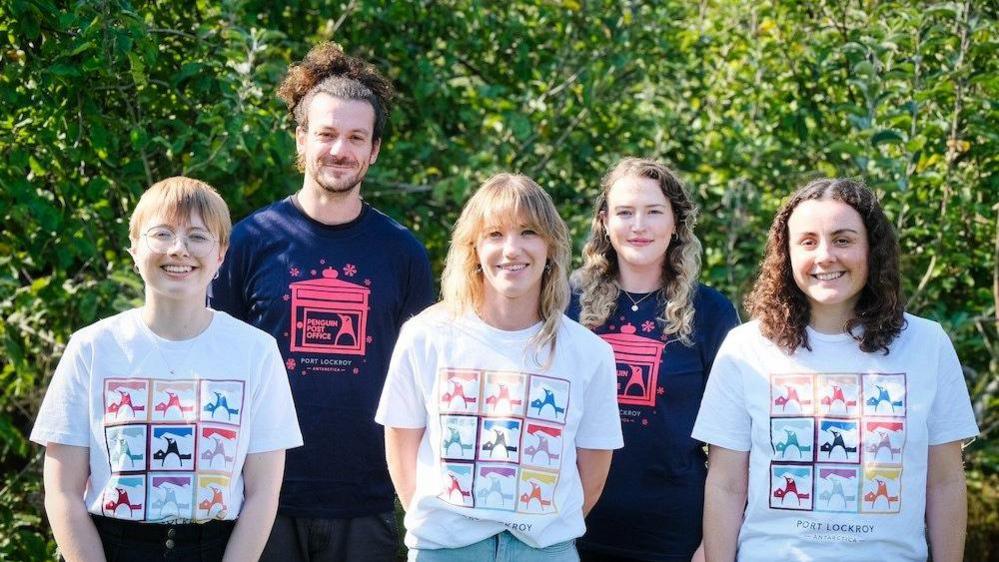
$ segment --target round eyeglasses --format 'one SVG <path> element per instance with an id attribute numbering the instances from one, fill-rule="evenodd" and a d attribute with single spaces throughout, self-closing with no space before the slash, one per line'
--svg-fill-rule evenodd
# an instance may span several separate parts
<path id="1" fill-rule="evenodd" d="M 218 242 L 206 232 L 199 230 L 195 230 L 185 235 L 178 235 L 168 227 L 156 226 L 142 234 L 150 251 L 160 254 L 167 254 L 173 249 L 178 239 L 182 241 L 189 254 L 196 258 L 202 258 L 208 255 Z"/>

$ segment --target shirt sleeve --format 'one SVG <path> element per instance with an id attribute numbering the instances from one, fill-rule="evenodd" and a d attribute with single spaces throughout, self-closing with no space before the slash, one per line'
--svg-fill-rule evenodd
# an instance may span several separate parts
<path id="1" fill-rule="evenodd" d="M 44 446 L 53 443 L 85 447 L 90 447 L 89 406 L 90 361 L 85 346 L 81 345 L 79 336 L 74 335 L 70 340 L 57 366 L 41 406 L 29 439 Z"/>
<path id="2" fill-rule="evenodd" d="M 749 451 L 751 447 L 751 418 L 746 406 L 746 398 L 743 385 L 742 370 L 744 360 L 739 357 L 736 338 L 728 336 L 719 350 L 710 373 L 692 434 L 693 439 L 737 451 Z"/>
<path id="3" fill-rule="evenodd" d="M 402 307 L 402 312 L 400 320 L 400 325 L 412 317 L 418 314 L 433 303 L 435 299 L 433 278 L 430 263 L 425 249 L 420 245 L 418 253 L 411 261 L 406 293 Z"/>
<path id="4" fill-rule="evenodd" d="M 252 400 L 254 415 L 252 423 L 248 453 L 257 453 L 297 447 L 302 445 L 303 441 L 286 371 L 283 365 L 276 341 L 272 337 L 268 337 L 268 349 L 262 363 L 262 368 L 258 384 Z"/>
<path id="5" fill-rule="evenodd" d="M 211 309 L 225 312 L 238 320 L 247 321 L 249 313 L 246 303 L 245 293 L 246 289 L 243 272 L 243 250 L 246 242 L 241 240 L 241 237 L 235 236 L 215 279 L 211 283 L 208 293 L 208 304 Z"/>
<path id="6" fill-rule="evenodd" d="M 973 437 L 980 432 L 976 423 L 962 369 L 951 341 L 941 327 L 937 325 L 938 348 L 937 389 L 927 420 L 928 436 L 928 445 L 936 445 Z"/>
<path id="7" fill-rule="evenodd" d="M 420 390 L 417 380 L 424 370 L 434 368 L 430 365 L 420 363 L 416 356 L 416 345 L 413 334 L 417 329 L 412 320 L 403 326 L 391 358 L 386 379 L 374 420 L 383 426 L 416 429 L 427 427 L 427 412 L 424 393 Z"/>
<path id="8" fill-rule="evenodd" d="M 605 344 L 600 347 L 600 354 L 596 369 L 585 391 L 583 416 L 575 437 L 575 447 L 608 450 L 624 447 L 617 398 L 616 366 L 610 345 Z"/>
<path id="9" fill-rule="evenodd" d="M 718 352 L 729 331 L 741 324 L 738 314 L 732 303 L 726 298 L 720 296 L 714 312 L 710 317 L 709 325 L 705 326 L 706 334 L 702 360 L 706 375 L 710 372 Z"/>

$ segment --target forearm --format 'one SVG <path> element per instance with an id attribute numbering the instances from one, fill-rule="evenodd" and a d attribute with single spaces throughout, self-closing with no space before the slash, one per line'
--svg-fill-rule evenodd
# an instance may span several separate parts
<path id="1" fill-rule="evenodd" d="M 95 526 L 83 502 L 82 496 L 69 496 L 65 494 L 47 492 L 45 498 L 45 507 L 49 522 L 61 554 L 67 562 L 103 562 L 105 558 L 102 543 Z"/>
<path id="2" fill-rule="evenodd" d="M 594 507 L 602 493 L 610 467 L 613 452 L 609 450 L 602 450 L 577 448 L 577 467 L 584 494 L 582 510 L 585 517 Z"/>
<path id="3" fill-rule="evenodd" d="M 418 451 L 425 429 L 421 428 L 417 429 L 405 428 L 385 427 L 386 459 L 391 480 L 399 497 L 402 508 L 407 511 L 414 495 L 416 487 L 417 459 Z"/>
<path id="4" fill-rule="evenodd" d="M 708 562 L 731 562 L 736 558 L 739 531 L 741 526 L 746 505 L 748 485 L 748 452 L 727 449 L 712 445 L 709 449 L 709 469 L 705 485 L 705 501 L 703 535 L 704 558 Z"/>
<path id="5" fill-rule="evenodd" d="M 234 529 L 226 548 L 223 562 L 238 562 L 252 560 L 258 560 L 269 537 L 275 519 L 278 503 L 278 495 L 270 493 L 259 493 L 245 498 Z"/>
<path id="6" fill-rule="evenodd" d="M 246 456 L 243 467 L 244 498 L 234 530 L 227 544 L 223 562 L 237 562 L 258 560 L 269 537 L 274 521 L 278 505 L 284 467 L 285 453 L 283 449 L 258 453 L 251 453 Z"/>
<path id="7" fill-rule="evenodd" d="M 746 491 L 735 490 L 713 484 L 709 478 L 705 488 L 705 499 L 703 541 L 704 557 L 707 562 L 729 562 L 735 560 L 739 532 L 743 517 L 746 499 Z"/>
<path id="8" fill-rule="evenodd" d="M 932 557 L 935 562 L 958 562 L 963 559 L 967 517 L 966 481 L 964 473 L 961 442 L 955 441 L 929 447 L 928 455 L 926 495 L 926 522 Z"/>
<path id="9" fill-rule="evenodd" d="M 966 483 L 962 472 L 960 479 L 927 489 L 926 520 L 932 558 L 935 562 L 959 562 L 963 559 L 965 543 L 967 516 Z"/>

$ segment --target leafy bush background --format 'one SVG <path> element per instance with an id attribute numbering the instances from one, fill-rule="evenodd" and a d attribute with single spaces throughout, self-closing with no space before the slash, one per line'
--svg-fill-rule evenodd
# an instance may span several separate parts
<path id="1" fill-rule="evenodd" d="M 784 1 L 765 6 L 753 1 L 656 2 L 585 0 L 494 2 L 448 1 L 96 1 L 6 0 L 0 3 L 0 296 L 0 467 L 0 560 L 43 560 L 55 548 L 40 511 L 40 450 L 25 439 L 50 375 L 72 330 L 140 302 L 141 286 L 127 256 L 127 215 L 142 190 L 157 179 L 178 174 L 198 176 L 219 188 L 237 217 L 296 190 L 302 180 L 294 169 L 291 127 L 273 93 L 287 66 L 320 40 L 334 40 L 388 72 L 401 92 L 386 145 L 364 188 L 364 197 L 416 231 L 440 268 L 452 221 L 472 188 L 495 171 L 514 170 L 533 176 L 554 195 L 581 246 L 600 176 L 620 155 L 651 155 L 679 169 L 704 209 L 699 229 L 706 251 L 703 279 L 739 301 L 754 278 L 771 216 L 787 193 L 819 174 L 861 176 L 878 191 L 901 236 L 909 311 L 941 321 L 958 347 L 983 433 L 968 449 L 971 526 L 967 559 L 996 556 L 999 451 L 995 440 L 996 412 L 999 187 L 997 183 L 997 6 L 986 2 Z"/>

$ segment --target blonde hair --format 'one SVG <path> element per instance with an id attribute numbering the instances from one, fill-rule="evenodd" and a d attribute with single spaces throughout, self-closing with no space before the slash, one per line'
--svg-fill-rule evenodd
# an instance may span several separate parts
<path id="1" fill-rule="evenodd" d="M 570 296 L 567 278 L 571 252 L 568 228 L 560 217 L 550 196 L 528 176 L 500 173 L 488 179 L 467 202 L 455 224 L 442 278 L 442 303 L 452 315 L 459 316 L 475 310 L 482 304 L 484 296 L 484 280 L 475 246 L 489 225 L 506 224 L 519 218 L 538 233 L 547 244 L 548 258 L 541 282 L 541 292 L 538 312 L 543 326 L 531 343 L 539 350 L 545 346 L 550 346 L 549 364 L 554 355 L 557 333 Z"/>
<path id="2" fill-rule="evenodd" d="M 663 335 L 673 335 L 686 345 L 691 345 L 694 314 L 693 301 L 697 290 L 701 261 L 701 245 L 694 232 L 698 210 L 685 187 L 673 171 L 653 159 L 624 158 L 602 179 L 602 189 L 595 202 L 590 234 L 583 251 L 584 264 L 573 276 L 574 283 L 580 291 L 580 323 L 592 329 L 605 323 L 614 310 L 621 291 L 618 281 L 619 269 L 617 252 L 610 243 L 604 222 L 608 209 L 608 192 L 616 182 L 626 177 L 648 178 L 656 181 L 671 205 L 675 224 L 674 236 L 667 249 L 661 276 L 663 286 L 659 293 L 658 302 L 661 313 L 656 319 L 663 324 Z"/>
<path id="3" fill-rule="evenodd" d="M 142 235 L 139 230 L 148 219 L 159 214 L 167 221 L 181 223 L 188 221 L 195 211 L 199 214 L 209 231 L 217 238 L 220 248 L 228 247 L 231 230 L 231 217 L 226 203 L 213 187 L 202 181 L 182 176 L 178 176 L 165 179 L 154 184 L 142 194 L 129 220 L 129 237 L 134 242 Z"/>

